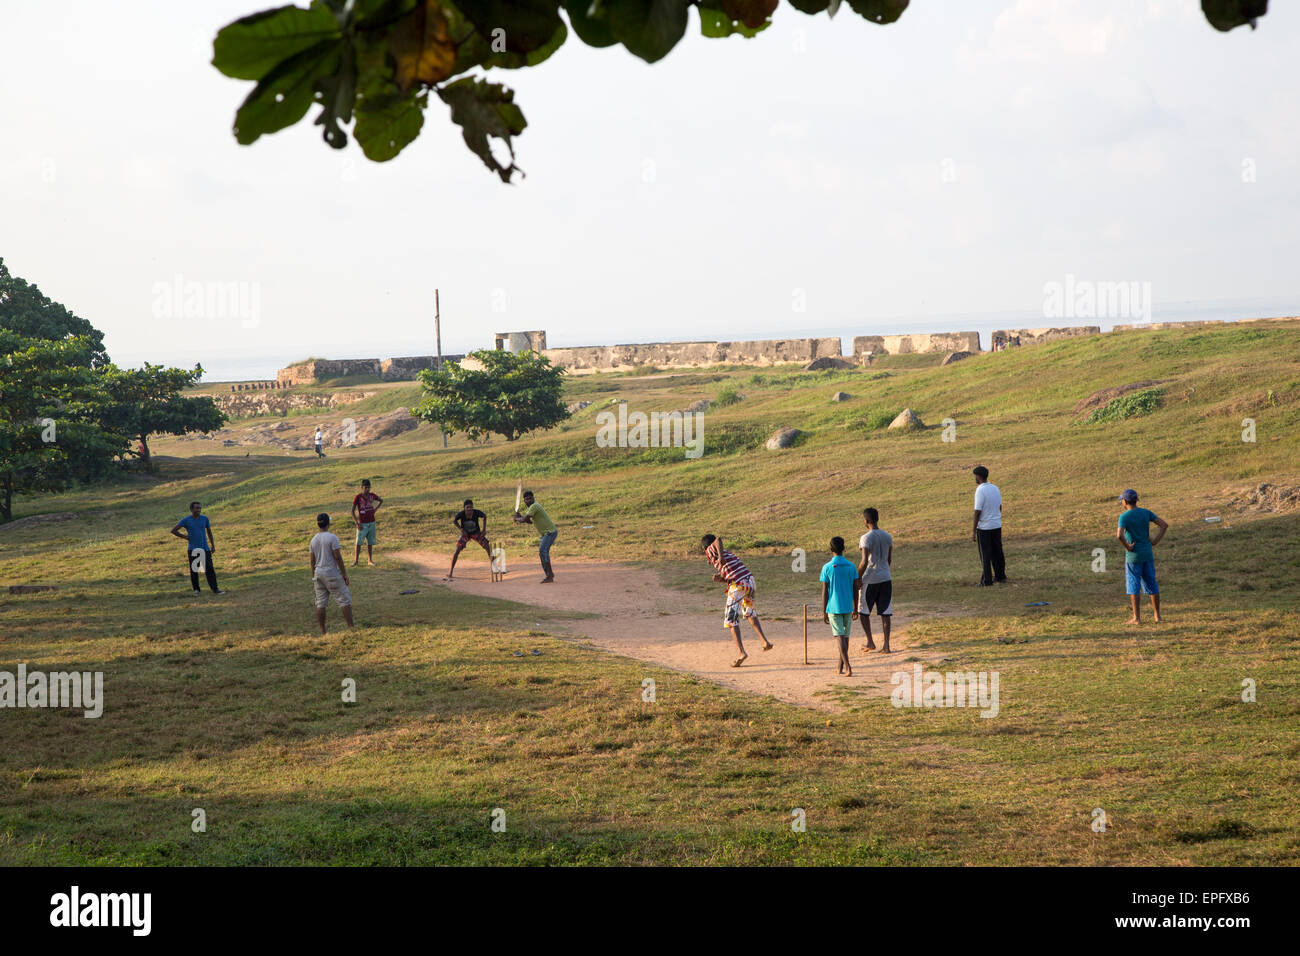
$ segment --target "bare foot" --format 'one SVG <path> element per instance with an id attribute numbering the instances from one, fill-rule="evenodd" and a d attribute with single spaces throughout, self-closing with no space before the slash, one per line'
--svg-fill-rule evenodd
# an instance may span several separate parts
<path id="1" fill-rule="evenodd" d="M 1141 623 L 1140 618 L 1132 617 L 1124 623 L 1131 625 L 1138 625 Z"/>
<path id="2" fill-rule="evenodd" d="M 733 662 L 734 663 L 730 666 L 739 668 L 748 657 L 747 653 L 742 656 Z"/>
<path id="3" fill-rule="evenodd" d="M 374 564 L 376 563 L 371 560 L 368 560 L 368 566 L 369 566 L 373 567 L 377 565 Z"/>
<path id="4" fill-rule="evenodd" d="M 762 648 L 763 651 L 767 651 L 771 650 L 775 645 L 769 642 Z"/>
<path id="5" fill-rule="evenodd" d="M 852 677 L 853 675 L 851 668 L 850 668 L 845 675 L 847 677 Z"/>
<path id="6" fill-rule="evenodd" d="M 549 576 L 542 579 L 540 583 L 553 583 L 555 577 Z"/>
<path id="7" fill-rule="evenodd" d="M 873 642 L 869 642 L 861 646 L 861 650 L 865 652 L 875 650 L 876 646 Z"/>
<path id="8" fill-rule="evenodd" d="M 891 649 L 886 643 L 881 649 L 881 653 L 892 653 Z"/>
<path id="9" fill-rule="evenodd" d="M 1157 613 L 1154 617 L 1154 622 L 1159 624 L 1162 620 L 1161 616 Z"/>

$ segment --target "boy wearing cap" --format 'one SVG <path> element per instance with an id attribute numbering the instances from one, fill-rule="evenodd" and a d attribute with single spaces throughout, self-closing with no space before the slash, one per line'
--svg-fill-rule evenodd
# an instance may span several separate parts
<path id="1" fill-rule="evenodd" d="M 1124 504 L 1124 512 L 1119 516 L 1116 537 L 1126 549 L 1126 588 L 1130 601 L 1132 616 L 1127 623 L 1140 624 L 1140 597 L 1142 593 L 1149 594 L 1155 622 L 1161 622 L 1159 591 L 1155 575 L 1153 548 L 1164 537 L 1169 524 L 1147 508 L 1138 507 L 1138 493 L 1132 489 L 1126 489 L 1118 500 Z M 1159 529 L 1154 539 L 1150 537 L 1149 527 L 1153 522 Z"/>

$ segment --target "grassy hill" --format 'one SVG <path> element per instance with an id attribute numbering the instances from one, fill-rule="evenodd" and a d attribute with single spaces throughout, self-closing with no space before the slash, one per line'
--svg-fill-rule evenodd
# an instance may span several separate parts
<path id="1" fill-rule="evenodd" d="M 0 711 L 0 863 L 781 863 L 1293 863 L 1300 861 L 1297 718 L 1300 714 L 1300 514 L 1259 485 L 1300 486 L 1300 322 L 1263 323 L 1120 333 L 975 357 L 943 368 L 931 357 L 885 358 L 869 369 L 818 373 L 734 368 L 571 377 L 570 401 L 592 401 L 561 428 L 509 443 L 443 442 L 432 426 L 328 457 L 158 440 L 162 475 L 20 503 L 18 515 L 76 515 L 0 528 L 0 583 L 54 583 L 58 591 L 0 596 L 0 668 L 104 670 L 107 706 L 99 721 L 59 711 Z M 818 600 L 816 573 L 831 534 L 857 537 L 862 506 L 875 505 L 895 540 L 895 602 L 932 613 L 908 630 L 899 668 L 922 651 L 953 669 L 1000 671 L 1003 703 L 995 721 L 964 710 L 895 710 L 886 699 L 853 699 L 835 716 L 740 693 L 547 636 L 548 612 L 453 594 L 389 560 L 354 577 L 360 630 L 314 636 L 305 547 L 320 509 L 343 517 L 363 476 L 384 496 L 379 547 L 451 551 L 450 513 L 471 496 L 520 562 L 530 539 L 506 525 L 518 478 L 535 489 L 561 527 L 555 568 L 573 554 L 645 564 L 648 581 L 695 591 L 713 587 L 694 547 L 703 531 L 721 532 L 756 572 L 768 614 Z M 1168 621 L 1126 629 L 1115 498 L 1127 486 L 1173 526 L 1156 554 Z M 624 401 L 635 411 L 671 410 L 733 393 L 743 397 L 705 413 L 704 454 L 596 447 L 596 413 Z M 981 589 L 970 527 L 973 465 L 980 462 L 1004 492 L 1009 588 Z M 171 527 L 196 497 L 213 520 L 224 597 L 192 598 Z M 369 385 L 368 414 L 412 404 L 417 391 L 409 384 Z M 1114 400 L 1098 423 L 1081 403 L 1100 390 L 1155 381 Z M 794 448 L 767 452 L 762 442 L 785 425 L 806 433 Z M 906 406 L 928 427 L 904 434 L 883 427 Z M 640 702 L 643 677 L 657 679 L 659 703 Z M 339 701 L 344 677 L 358 681 L 358 703 Z M 810 574 L 791 571 L 793 548 L 806 549 Z M 491 833 L 488 813 L 506 809 L 507 832 Z M 808 832 L 790 832 L 794 807 L 807 810 Z M 206 809 L 208 832 L 190 831 L 193 808 Z M 1088 826 L 1098 806 L 1112 823 L 1103 835 Z M 1258 702 L 1241 702 L 1243 679 L 1256 682 Z M 349 407 L 310 415 L 337 425 Z M 1243 418 L 1255 420 L 1256 442 L 1242 442 Z M 1105 549 L 1108 571 L 1093 572 L 1094 548 Z"/>

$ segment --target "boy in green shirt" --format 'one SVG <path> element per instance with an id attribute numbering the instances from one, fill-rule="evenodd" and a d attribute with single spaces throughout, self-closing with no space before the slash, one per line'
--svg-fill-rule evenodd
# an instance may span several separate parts
<path id="1" fill-rule="evenodd" d="M 539 547 L 539 556 L 545 575 L 541 583 L 553 583 L 554 576 L 550 561 L 550 549 L 556 538 L 558 529 L 545 510 L 535 499 L 532 491 L 524 491 L 523 500 L 526 507 L 522 514 L 516 511 L 512 519 L 517 523 L 533 523 L 540 534 Z"/>

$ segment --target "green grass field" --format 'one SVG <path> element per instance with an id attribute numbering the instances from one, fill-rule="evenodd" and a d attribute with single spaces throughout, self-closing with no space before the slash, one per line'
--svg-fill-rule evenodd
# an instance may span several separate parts
<path id="1" fill-rule="evenodd" d="M 980 356 L 942 368 L 934 357 L 885 358 L 869 369 L 822 373 L 734 368 L 571 377 L 570 400 L 593 402 L 560 428 L 511 443 L 443 443 L 430 425 L 381 443 L 314 455 L 159 438 L 160 475 L 18 503 L 18 516 L 75 512 L 78 518 L 0 529 L 0 583 L 56 585 L 57 591 L 0 595 L 0 669 L 104 671 L 106 710 L 97 721 L 63 710 L 0 710 L 0 864 L 1294 864 L 1300 861 L 1300 512 L 1251 503 L 1251 488 L 1300 486 L 1300 321 L 1107 335 Z M 765 612 L 778 616 L 820 599 L 816 573 L 833 533 L 856 539 L 862 506 L 875 505 L 895 540 L 895 603 L 932 613 L 908 630 L 898 668 L 922 654 L 943 670 L 999 672 L 1002 702 L 996 719 L 965 709 L 895 709 L 887 697 L 853 698 L 831 714 L 757 697 L 549 635 L 556 613 L 451 593 L 387 556 L 400 548 L 450 552 L 449 515 L 469 495 L 501 530 L 522 477 L 562 526 L 555 567 L 573 555 L 643 564 L 666 588 L 712 589 L 695 547 L 703 531 L 722 532 L 760 577 Z M 358 629 L 315 634 L 305 551 L 318 510 L 344 516 L 363 476 L 384 497 L 378 567 L 354 574 Z M 1119 490 L 1132 486 L 1172 527 L 1156 553 L 1166 622 L 1127 628 L 1121 551 L 1113 538 Z M 596 447 L 596 413 L 622 400 L 641 411 L 678 409 L 722 394 L 728 403 L 705 412 L 705 453 Z M 1009 586 L 981 590 L 970 528 L 973 465 L 980 462 L 1004 492 Z M 166 534 L 196 497 L 213 521 L 224 596 L 190 596 L 181 543 Z M 417 386 L 369 384 L 368 414 L 412 404 Z M 1075 405 L 1101 388 L 1162 381 L 1109 404 L 1095 422 Z M 793 449 L 766 451 L 762 442 L 782 425 L 807 433 Z M 928 426 L 904 435 L 883 427 L 906 406 Z M 528 536 L 508 528 L 507 551 L 526 556 Z M 310 415 L 335 424 L 361 404 Z M 791 572 L 794 548 L 807 550 L 809 573 Z M 641 701 L 643 678 L 657 681 L 657 701 Z M 357 703 L 341 702 L 342 681 L 356 681 Z M 206 812 L 206 833 L 190 829 L 194 809 Z M 806 812 L 806 833 L 791 830 L 794 809 Z M 1092 831 L 1094 808 L 1106 811 L 1106 832 Z M 1256 441 L 1242 441 L 1243 418 L 1255 420 Z M 1257 701 L 1242 702 L 1243 680 L 1255 682 Z M 491 830 L 494 808 L 505 811 L 505 832 Z M 1093 571 L 1095 548 L 1105 549 L 1107 571 Z"/>

